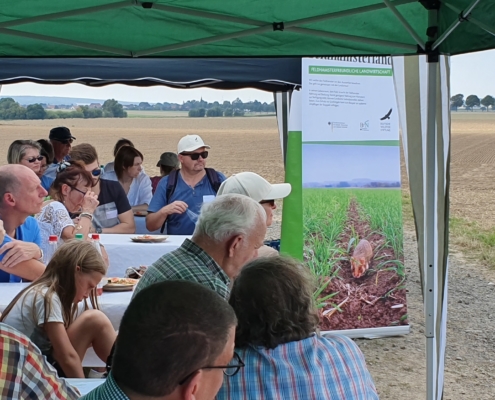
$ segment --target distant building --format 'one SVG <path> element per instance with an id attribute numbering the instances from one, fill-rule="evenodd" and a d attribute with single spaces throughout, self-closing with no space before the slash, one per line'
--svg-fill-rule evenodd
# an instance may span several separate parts
<path id="1" fill-rule="evenodd" d="M 102 108 L 102 104 L 98 103 L 90 103 L 89 106 L 90 109 L 100 109 Z"/>

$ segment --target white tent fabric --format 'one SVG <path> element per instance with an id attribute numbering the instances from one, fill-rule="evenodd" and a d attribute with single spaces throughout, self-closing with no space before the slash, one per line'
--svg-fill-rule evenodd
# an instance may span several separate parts
<path id="1" fill-rule="evenodd" d="M 411 56 L 409 57 L 393 57 L 394 77 L 399 110 L 404 152 L 409 180 L 413 210 L 417 234 L 420 268 L 424 301 L 427 368 L 427 399 L 441 399 L 443 394 L 444 366 L 446 339 L 447 301 L 448 245 L 450 142 L 450 123 L 449 94 L 450 69 L 448 56 L 439 56 L 438 62 L 428 62 L 426 56 Z"/>

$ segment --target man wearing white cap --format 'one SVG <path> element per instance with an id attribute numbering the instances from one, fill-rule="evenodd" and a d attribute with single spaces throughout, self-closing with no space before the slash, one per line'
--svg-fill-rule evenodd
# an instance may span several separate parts
<path id="1" fill-rule="evenodd" d="M 279 199 L 287 197 L 291 191 L 291 186 L 289 183 L 271 184 L 259 175 L 252 172 L 243 172 L 238 174 L 234 174 L 222 183 L 218 192 L 218 195 L 233 193 L 241 194 L 249 197 L 260 203 L 263 207 L 267 215 L 267 226 L 272 225 L 273 216 L 273 212 L 276 208 L 275 199 Z"/>
<path id="2" fill-rule="evenodd" d="M 206 168 L 206 160 L 210 146 L 205 143 L 199 135 L 187 135 L 179 140 L 177 153 L 182 168 L 177 171 L 173 171 L 167 176 L 161 179 L 148 208 L 149 213 L 146 218 L 146 226 L 149 231 L 155 231 L 167 223 L 167 233 L 174 235 L 192 235 L 202 204 L 214 200 L 220 185 L 226 179 L 223 174 L 210 168 Z"/>

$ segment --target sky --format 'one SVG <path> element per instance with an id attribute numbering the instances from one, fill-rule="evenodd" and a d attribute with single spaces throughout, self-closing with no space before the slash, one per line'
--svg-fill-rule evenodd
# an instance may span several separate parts
<path id="1" fill-rule="evenodd" d="M 398 146 L 361 146 L 310 144 L 303 144 L 303 183 L 316 182 L 321 183 L 327 181 L 349 181 L 355 179 L 367 179 L 379 181 L 400 181 L 400 150 Z"/>
<path id="2" fill-rule="evenodd" d="M 201 88 L 203 89 L 175 89 L 164 87 L 139 88 L 122 85 L 112 85 L 102 88 L 90 88 L 80 84 L 56 85 L 41 85 L 29 83 L 3 85 L 0 92 L 1 97 L 18 95 L 39 96 L 78 97 L 84 98 L 103 99 L 113 98 L 123 101 L 137 102 L 146 101 L 152 103 L 167 101 L 180 104 L 184 101 L 202 98 L 208 102 L 234 100 L 238 97 L 244 102 L 256 100 L 269 103 L 273 101 L 272 93 L 251 89 L 246 89 L 229 91 Z M 488 94 L 495 95 L 495 84 L 493 78 L 493 66 L 495 59 L 495 50 L 486 51 L 455 56 L 451 57 L 451 94 L 463 93 L 465 97 L 471 94 L 476 94 L 481 98 Z"/>

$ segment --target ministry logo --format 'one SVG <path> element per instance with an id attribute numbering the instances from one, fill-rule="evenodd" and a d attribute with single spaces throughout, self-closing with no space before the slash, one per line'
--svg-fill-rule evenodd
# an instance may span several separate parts
<path id="1" fill-rule="evenodd" d="M 369 131 L 369 120 L 367 120 L 363 122 L 360 122 L 360 131 Z"/>
<path id="2" fill-rule="evenodd" d="M 329 121 L 328 124 L 332 132 L 333 132 L 336 130 L 346 129 L 348 128 L 348 124 L 344 122 L 341 122 Z"/>

